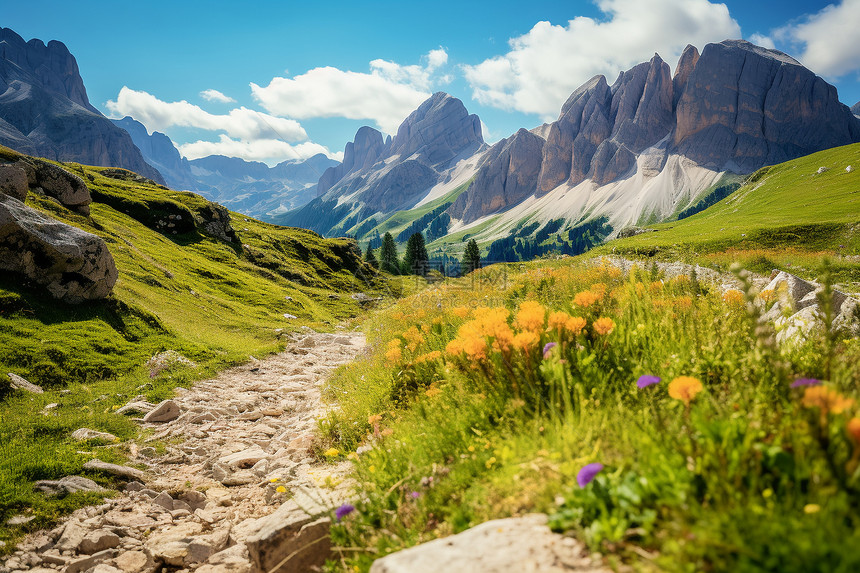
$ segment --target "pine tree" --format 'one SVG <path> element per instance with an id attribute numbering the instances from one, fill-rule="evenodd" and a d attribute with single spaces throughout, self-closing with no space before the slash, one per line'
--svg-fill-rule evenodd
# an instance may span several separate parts
<path id="1" fill-rule="evenodd" d="M 462 261 L 462 271 L 464 275 L 475 270 L 481 268 L 481 260 L 479 248 L 475 239 L 470 239 L 467 243 Z"/>
<path id="2" fill-rule="evenodd" d="M 380 268 L 384 271 L 393 274 L 400 274 L 400 266 L 398 258 L 396 245 L 393 237 L 390 233 L 386 233 L 382 240 L 382 244 L 380 248 Z"/>
<path id="3" fill-rule="evenodd" d="M 404 273 L 419 275 L 423 276 L 426 275 L 429 267 L 428 262 L 429 258 L 423 235 L 419 232 L 411 235 L 408 240 L 405 254 L 403 264 Z"/>
<path id="4" fill-rule="evenodd" d="M 368 246 L 364 256 L 364 261 L 377 270 L 379 267 L 379 263 L 375 256 L 374 251 L 372 247 Z"/>

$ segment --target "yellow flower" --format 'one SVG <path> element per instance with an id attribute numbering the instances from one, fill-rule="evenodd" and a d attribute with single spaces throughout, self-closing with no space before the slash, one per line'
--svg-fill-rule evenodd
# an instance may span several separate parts
<path id="1" fill-rule="evenodd" d="M 535 347 L 539 341 L 539 335 L 532 331 L 526 330 L 516 335 L 513 340 L 513 346 L 524 352 L 526 352 Z"/>
<path id="2" fill-rule="evenodd" d="M 590 306 L 599 300 L 599 296 L 591 291 L 583 291 L 576 294 L 573 301 L 573 305 L 581 307 L 586 308 Z"/>
<path id="3" fill-rule="evenodd" d="M 607 317 L 601 317 L 594 321 L 593 326 L 596 333 L 602 335 L 607 335 L 611 333 L 614 329 L 616 325 L 612 319 Z"/>
<path id="4" fill-rule="evenodd" d="M 560 331 L 564 329 L 568 321 L 571 317 L 566 313 L 561 311 L 557 311 L 551 313 L 548 318 L 547 322 L 549 329 L 554 330 Z"/>
<path id="5" fill-rule="evenodd" d="M 453 314 L 461 318 L 465 318 L 468 314 L 470 310 L 466 307 L 462 306 L 460 307 L 456 307 L 452 309 Z"/>
<path id="6" fill-rule="evenodd" d="M 357 460 L 359 457 L 360 456 L 356 453 L 358 452 L 351 452 L 347 455 L 347 459 L 352 460 Z"/>
<path id="7" fill-rule="evenodd" d="M 408 348 L 413 353 L 417 348 L 423 341 L 423 335 L 419 331 L 417 327 L 413 325 L 407 331 L 403 333 L 403 337 L 406 339 Z"/>
<path id="8" fill-rule="evenodd" d="M 653 281 L 650 285 L 650 290 L 653 292 L 658 292 L 662 290 L 664 285 L 662 281 Z"/>
<path id="9" fill-rule="evenodd" d="M 722 297 L 724 302 L 730 305 L 739 305 L 743 303 L 744 298 L 744 294 L 740 290 L 734 289 L 729 289 L 724 293 Z"/>
<path id="10" fill-rule="evenodd" d="M 324 455 L 328 457 L 335 457 L 339 455 L 339 450 L 333 447 L 324 452 Z"/>
<path id="11" fill-rule="evenodd" d="M 686 376 L 680 376 L 670 382 L 669 387 L 669 394 L 672 398 L 683 401 L 687 406 L 694 399 L 697 394 L 703 390 L 703 385 L 697 378 Z"/>
<path id="12" fill-rule="evenodd" d="M 805 513 L 810 514 L 816 513 L 820 511 L 821 507 L 817 504 L 806 504 L 803 509 Z"/>
<path id="13" fill-rule="evenodd" d="M 495 464 L 497 460 L 495 457 L 490 457 L 485 463 L 486 468 L 489 469 Z"/>
<path id="14" fill-rule="evenodd" d="M 598 298 L 602 298 L 606 293 L 607 287 L 605 283 L 598 282 L 591 285 L 590 290 L 594 294 L 598 296 Z"/>
<path id="15" fill-rule="evenodd" d="M 425 391 L 425 395 L 431 398 L 432 398 L 438 395 L 443 391 L 437 387 L 430 387 Z"/>
<path id="16" fill-rule="evenodd" d="M 284 493 L 288 490 L 283 486 L 279 486 L 276 488 L 276 492 L 280 493 Z"/>
<path id="17" fill-rule="evenodd" d="M 430 361 L 435 361 L 441 357 L 441 351 L 432 351 L 430 352 L 419 356 L 414 359 L 414 363 L 417 364 Z"/>
<path id="18" fill-rule="evenodd" d="M 402 357 L 402 350 L 399 348 L 389 348 L 385 354 L 387 360 L 392 363 L 396 363 L 400 361 Z"/>
<path id="19" fill-rule="evenodd" d="M 809 408 L 816 407 L 820 408 L 823 414 L 829 413 L 840 414 L 854 405 L 854 400 L 845 397 L 835 390 L 822 386 L 810 386 L 805 390 L 802 402 L 803 406 Z"/>
<path id="20" fill-rule="evenodd" d="M 689 296 L 678 296 L 673 302 L 678 308 L 686 310 L 691 308 L 692 304 L 692 298 Z M 685 274 L 680 276 L 686 276 Z"/>
<path id="21" fill-rule="evenodd" d="M 270 483 L 275 483 L 280 480 L 278 479 L 280 478 L 272 478 L 268 481 L 270 481 Z"/>
<path id="22" fill-rule="evenodd" d="M 370 465 L 368 469 L 370 473 L 375 473 L 376 470 L 375 465 Z"/>
<path id="23" fill-rule="evenodd" d="M 535 301 L 524 301 L 521 305 L 516 317 L 517 324 L 521 329 L 528 330 L 538 330 L 543 328 L 545 319 L 546 309 L 539 303 Z"/>
<path id="24" fill-rule="evenodd" d="M 766 303 L 775 300 L 776 295 L 773 289 L 767 289 L 758 294 L 759 298 Z"/>
<path id="25" fill-rule="evenodd" d="M 565 326 L 566 330 L 570 332 L 575 335 L 578 335 L 586 326 L 587 322 L 584 318 L 580 317 L 570 317 Z"/>

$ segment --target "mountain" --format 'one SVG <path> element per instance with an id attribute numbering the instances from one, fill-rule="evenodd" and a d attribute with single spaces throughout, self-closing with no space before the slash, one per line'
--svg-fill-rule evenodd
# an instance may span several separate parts
<path id="1" fill-rule="evenodd" d="M 76 61 L 62 42 L 51 41 L 46 45 L 36 38 L 26 42 L 15 32 L 7 28 L 0 28 L 0 143 L 24 153 L 46 157 L 50 159 L 129 169 L 160 183 L 165 183 L 159 172 L 147 163 L 127 132 L 115 126 L 90 104 Z"/>
<path id="2" fill-rule="evenodd" d="M 323 174 L 318 187 L 320 198 L 278 221 L 308 227 L 328 235 L 349 233 L 365 239 L 383 231 L 434 230 L 435 237 L 449 236 L 432 246 L 460 245 L 465 234 L 484 242 L 506 237 L 513 231 L 548 229 L 561 233 L 583 222 L 603 217 L 615 232 L 627 226 L 669 219 L 709 194 L 758 169 L 833 147 L 860 141 L 860 121 L 839 101 L 836 89 L 786 54 L 736 39 L 707 45 L 701 53 L 693 46 L 686 47 L 673 73 L 659 55 L 620 74 L 611 86 L 604 76 L 596 76 L 577 89 L 563 105 L 557 121 L 529 130 L 522 129 L 488 148 L 481 143 L 478 117 L 468 115 L 460 100 L 437 93 L 403 122 L 394 140 L 385 141 L 377 130 L 362 127 L 346 150 L 343 165 Z M 431 119 L 435 129 L 424 129 L 416 136 L 415 124 Z"/>
<path id="3" fill-rule="evenodd" d="M 193 160 L 185 159 L 167 135 L 154 131 L 150 134 L 144 125 L 129 116 L 112 122 L 128 132 L 148 163 L 154 166 L 160 171 L 171 188 L 198 192 L 231 208 L 248 215 L 266 220 L 273 216 L 304 205 L 315 197 L 317 184 L 322 174 L 328 169 L 341 164 L 321 154 L 315 155 L 306 160 L 285 161 L 271 168 L 260 162 L 251 162 L 238 158 L 215 155 Z"/>
<path id="4" fill-rule="evenodd" d="M 325 234 L 347 233 L 353 225 L 372 216 L 411 208 L 435 195 L 434 189 L 450 187 L 454 182 L 464 183 L 463 172 L 471 176 L 471 160 L 487 149 L 482 136 L 480 119 L 475 115 L 470 115 L 460 100 L 439 91 L 420 105 L 400 126 L 394 138 L 384 138 L 380 132 L 370 127 L 360 127 L 353 142 L 346 144 L 343 164 L 329 169 L 320 178 L 317 188 L 318 197 L 308 205 L 275 220 L 286 224 L 309 228 Z"/>
<path id="5" fill-rule="evenodd" d="M 191 175 L 198 184 L 201 194 L 232 209 L 267 221 L 291 209 L 298 208 L 315 198 L 318 180 L 325 171 L 340 164 L 322 154 L 317 154 L 305 160 L 284 161 L 272 167 L 260 162 L 251 162 L 238 158 L 215 155 L 189 161 Z"/>
<path id="6" fill-rule="evenodd" d="M 851 107 L 851 110 L 854 115 L 860 117 L 860 102 L 858 102 Z"/>

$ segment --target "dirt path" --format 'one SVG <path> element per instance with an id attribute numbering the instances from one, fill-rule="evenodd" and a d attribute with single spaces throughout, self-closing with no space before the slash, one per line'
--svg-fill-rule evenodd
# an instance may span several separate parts
<path id="1" fill-rule="evenodd" d="M 314 557 L 297 549 L 309 544 L 323 551 L 327 545 L 327 520 L 317 521 L 318 516 L 343 502 L 349 485 L 343 478 L 350 464 L 333 465 L 316 461 L 309 452 L 318 417 L 325 412 L 320 400 L 320 384 L 335 367 L 350 361 L 364 349 L 364 335 L 357 333 L 320 334 L 311 332 L 293 342 L 284 353 L 226 371 L 212 379 L 197 383 L 190 390 L 177 389 L 178 417 L 168 422 L 142 424 L 154 432 L 147 440 L 130 445 L 134 463 L 148 466 L 143 483 L 132 481 L 122 494 L 100 506 L 78 510 L 56 530 L 31 535 L 1 567 L 0 571 L 56 571 L 105 573 L 197 570 L 201 573 L 267 571 L 288 558 L 283 570 L 298 570 L 302 560 Z"/>

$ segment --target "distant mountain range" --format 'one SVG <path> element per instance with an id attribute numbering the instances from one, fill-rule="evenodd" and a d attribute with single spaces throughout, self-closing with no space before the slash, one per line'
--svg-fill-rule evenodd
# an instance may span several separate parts
<path id="1" fill-rule="evenodd" d="M 122 167 L 136 172 L 160 183 L 165 183 L 158 171 L 147 163 L 127 133 L 114 125 L 91 105 L 75 59 L 62 42 L 52 41 L 46 45 L 35 38 L 26 43 L 18 34 L 7 28 L 0 28 L 0 143 L 24 153 L 56 160 L 73 161 L 89 165 Z"/>
<path id="2" fill-rule="evenodd" d="M 528 224 L 533 232 L 551 225 L 558 233 L 581 222 L 604 216 L 616 231 L 626 226 L 666 220 L 726 182 L 760 168 L 828 148 L 860 141 L 860 121 L 838 99 L 836 89 L 787 55 L 739 40 L 706 45 L 702 53 L 688 45 L 673 74 L 659 55 L 620 74 L 611 87 L 604 76 L 596 76 L 577 89 L 562 107 L 558 120 L 531 130 L 522 129 L 488 148 L 481 140 L 477 117 L 467 114 L 462 102 L 446 94 L 436 93 L 403 122 L 394 140 L 383 141 L 380 133 L 364 126 L 345 150 L 344 164 L 325 173 L 318 187 L 319 197 L 301 209 L 276 219 L 286 224 L 307 227 L 326 235 L 349 234 L 367 238 L 385 230 L 409 229 L 460 240 L 465 233 L 485 241 L 504 237 Z"/>
<path id="3" fill-rule="evenodd" d="M 160 171 L 171 188 L 194 191 L 233 210 L 266 220 L 307 203 L 315 197 L 317 182 L 327 169 L 340 164 L 320 153 L 305 160 L 285 161 L 271 168 L 260 162 L 250 162 L 242 159 L 217 155 L 191 160 L 183 157 L 168 136 L 159 132 L 149 133 L 144 125 L 130 117 L 111 121 L 128 132 L 148 163 Z"/>

